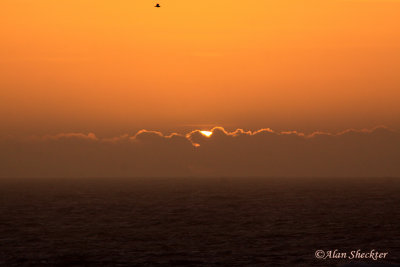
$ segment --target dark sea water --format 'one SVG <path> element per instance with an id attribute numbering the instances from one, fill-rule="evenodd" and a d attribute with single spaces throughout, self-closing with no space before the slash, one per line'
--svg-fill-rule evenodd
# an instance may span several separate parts
<path id="1" fill-rule="evenodd" d="M 400 179 L 386 178 L 363 179 L 355 178 L 287 179 L 257 178 L 191 178 L 123 179 L 119 178 L 99 179 L 45 179 L 0 179 L 0 265 L 5 266 L 340 266 L 354 262 L 375 263 L 400 263 Z M 388 252 L 386 259 L 375 260 L 325 259 L 315 259 L 315 250 L 336 250 L 349 253 L 354 250 Z"/>

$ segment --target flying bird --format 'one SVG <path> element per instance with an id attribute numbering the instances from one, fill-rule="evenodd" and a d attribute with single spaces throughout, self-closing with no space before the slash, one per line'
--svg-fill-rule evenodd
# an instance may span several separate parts
<path id="1" fill-rule="evenodd" d="M 154 6 L 158 8 L 161 6 L 158 4 L 158 3 Z"/>

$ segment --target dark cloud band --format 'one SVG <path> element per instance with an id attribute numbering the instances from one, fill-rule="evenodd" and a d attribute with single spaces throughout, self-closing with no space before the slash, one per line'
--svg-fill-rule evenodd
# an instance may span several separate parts
<path id="1" fill-rule="evenodd" d="M 98 138 L 95 134 L 71 133 L 23 139 L 8 138 L 0 141 L 0 177 L 99 177 L 202 176 L 291 176 L 336 177 L 351 176 L 367 177 L 374 176 L 400 176 L 400 134 L 384 127 L 379 127 L 369 130 L 347 130 L 337 134 L 318 132 L 308 135 L 296 132 L 275 132 L 270 129 L 263 129 L 253 132 L 239 129 L 229 133 L 219 126 L 212 130 L 213 134 L 208 137 L 197 130 L 184 135 L 176 133 L 166 136 L 159 132 L 143 130 L 132 136 L 126 135 L 113 138 Z"/>

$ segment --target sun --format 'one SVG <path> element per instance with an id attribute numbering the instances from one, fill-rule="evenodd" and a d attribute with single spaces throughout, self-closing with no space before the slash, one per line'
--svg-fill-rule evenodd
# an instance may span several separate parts
<path id="1" fill-rule="evenodd" d="M 201 134 L 207 137 L 209 137 L 214 133 L 211 131 L 200 131 Z"/>

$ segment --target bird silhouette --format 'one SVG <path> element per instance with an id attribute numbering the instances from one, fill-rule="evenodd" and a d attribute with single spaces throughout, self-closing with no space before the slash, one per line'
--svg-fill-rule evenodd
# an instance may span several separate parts
<path id="1" fill-rule="evenodd" d="M 158 8 L 161 7 L 158 3 L 154 6 Z"/>

